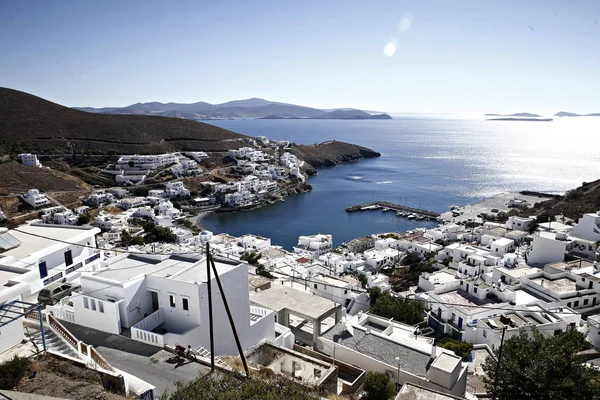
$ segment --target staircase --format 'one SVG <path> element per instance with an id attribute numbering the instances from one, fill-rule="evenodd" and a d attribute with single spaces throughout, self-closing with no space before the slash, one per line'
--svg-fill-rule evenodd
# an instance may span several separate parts
<path id="1" fill-rule="evenodd" d="M 194 354 L 198 357 L 210 361 L 211 357 L 211 352 L 202 346 L 198 346 L 198 347 L 194 349 Z M 215 365 L 225 368 L 227 367 L 227 365 L 219 356 L 215 356 Z"/>
<path id="2" fill-rule="evenodd" d="M 45 338 L 46 346 L 47 350 L 51 350 L 62 355 L 74 358 L 81 359 L 78 354 L 73 347 L 67 344 L 59 337 L 53 332 L 49 329 L 45 329 Z M 43 350 L 42 336 L 41 332 L 37 329 L 33 329 L 29 326 L 27 336 L 36 349 L 39 351 Z"/>

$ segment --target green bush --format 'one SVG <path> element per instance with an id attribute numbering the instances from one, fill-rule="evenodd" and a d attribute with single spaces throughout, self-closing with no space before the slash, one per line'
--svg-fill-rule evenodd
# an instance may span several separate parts
<path id="1" fill-rule="evenodd" d="M 396 321 L 412 325 L 423 321 L 424 317 L 423 306 L 421 302 L 413 300 L 393 297 L 388 293 L 386 293 L 378 296 L 376 302 L 371 304 L 371 312 L 385 318 L 392 318 Z"/>
<path id="2" fill-rule="evenodd" d="M 29 371 L 31 367 L 31 361 L 27 358 L 22 358 L 15 355 L 11 360 L 3 362 L 0 366 L 0 389 L 5 390 L 12 390 Z"/>
<path id="3" fill-rule="evenodd" d="M 444 337 L 438 344 L 438 346 L 455 352 L 458 356 L 462 357 L 463 361 L 467 361 L 467 359 L 473 350 L 474 347 L 473 344 L 465 342 L 448 337 Z"/>
<path id="4" fill-rule="evenodd" d="M 376 372 L 369 372 L 365 379 L 364 385 L 364 389 L 367 393 L 365 399 L 370 400 L 387 400 L 391 398 L 395 395 L 395 384 L 391 380 L 388 374 L 384 373 Z"/>

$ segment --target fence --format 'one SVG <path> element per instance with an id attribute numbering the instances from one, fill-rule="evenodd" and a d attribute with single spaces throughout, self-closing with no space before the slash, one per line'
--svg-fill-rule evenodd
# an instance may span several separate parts
<path id="1" fill-rule="evenodd" d="M 163 347 L 164 345 L 164 339 L 163 335 L 152 332 L 152 330 L 159 326 L 164 320 L 162 312 L 162 309 L 159 309 L 133 326 L 131 328 L 131 338 L 135 340 L 156 346 Z"/>

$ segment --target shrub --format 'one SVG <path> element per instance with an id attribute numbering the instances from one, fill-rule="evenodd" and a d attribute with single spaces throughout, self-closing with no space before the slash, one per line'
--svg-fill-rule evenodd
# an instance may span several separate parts
<path id="1" fill-rule="evenodd" d="M 10 360 L 0 364 L 0 389 L 7 390 L 12 390 L 29 371 L 31 367 L 31 361 L 27 358 L 23 358 L 15 356 Z"/>
<path id="2" fill-rule="evenodd" d="M 468 343 L 448 337 L 444 337 L 438 344 L 438 346 L 455 352 L 458 356 L 462 357 L 463 361 L 467 361 L 467 359 L 473 350 L 473 344 Z"/>
<path id="3" fill-rule="evenodd" d="M 385 373 L 375 372 L 369 372 L 366 377 L 364 384 L 364 388 L 367 393 L 366 400 L 387 400 L 391 398 L 395 395 L 395 385 L 390 379 L 389 375 Z"/>

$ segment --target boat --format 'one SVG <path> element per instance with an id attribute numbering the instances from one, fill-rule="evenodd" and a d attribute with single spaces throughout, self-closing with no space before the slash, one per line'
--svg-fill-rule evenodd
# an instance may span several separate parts
<path id="1" fill-rule="evenodd" d="M 422 220 L 425 218 L 421 215 L 418 215 L 416 218 L 416 220 Z"/>
<path id="2" fill-rule="evenodd" d="M 413 214 L 409 214 L 407 218 L 410 220 L 417 218 L 415 217 L 417 216 Z"/>

